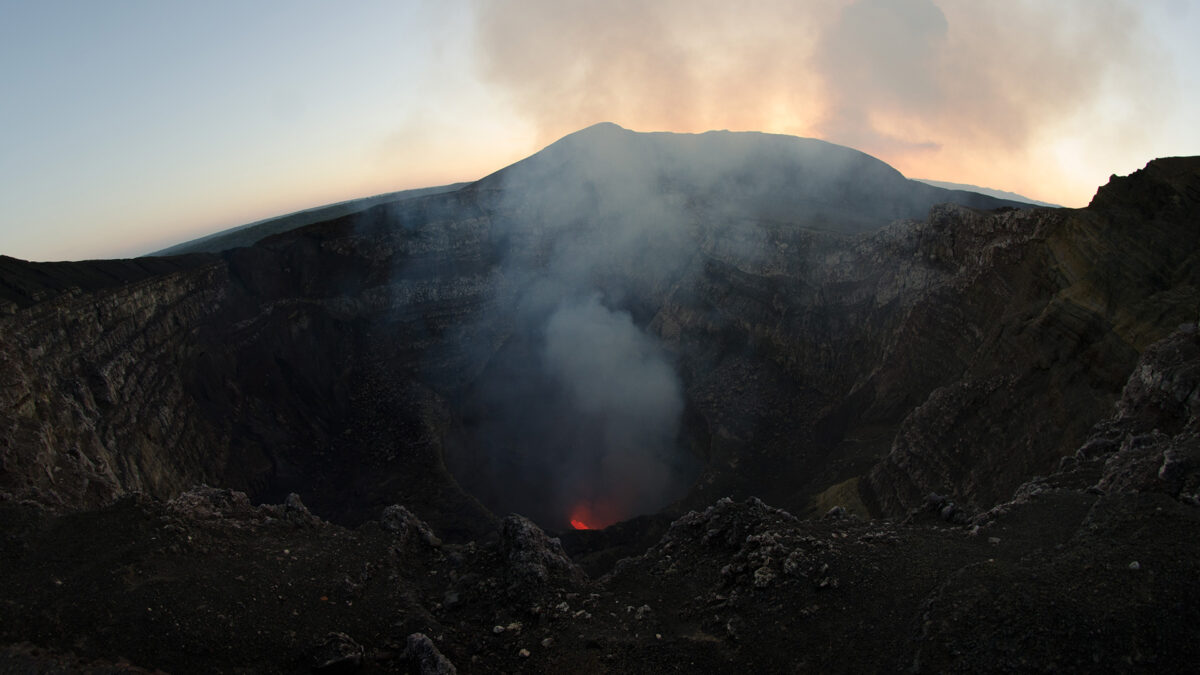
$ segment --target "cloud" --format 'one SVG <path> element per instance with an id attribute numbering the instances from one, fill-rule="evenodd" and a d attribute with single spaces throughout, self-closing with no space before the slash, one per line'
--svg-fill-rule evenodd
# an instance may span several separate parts
<path id="1" fill-rule="evenodd" d="M 936 150 L 940 146 L 934 141 L 891 136 L 875 127 L 872 118 L 881 111 L 901 111 L 925 117 L 936 116 L 946 97 L 941 78 L 941 63 L 946 50 L 948 23 L 942 11 L 930 0 L 861 0 L 846 7 L 822 36 L 812 62 L 825 84 L 827 112 L 816 127 L 821 136 L 855 147 L 885 154 L 917 150 Z"/>
<path id="2" fill-rule="evenodd" d="M 1111 143 L 1125 128 L 1071 129 L 1073 121 L 1113 96 L 1122 96 L 1140 111 L 1113 124 L 1140 124 L 1155 118 L 1154 93 L 1166 78 L 1153 61 L 1133 2 L 1080 0 L 990 3 L 967 0 L 871 0 L 797 3 L 782 0 L 744 4 L 702 1 L 571 3 L 536 0 L 478 3 L 476 26 L 477 57 L 484 80 L 501 89 L 548 141 L 602 119 L 640 130 L 700 131 L 717 128 L 764 130 L 818 137 L 855 147 L 889 161 L 907 173 L 958 172 L 945 177 L 967 180 L 980 175 L 1020 186 L 1019 167 L 1028 168 L 1056 135 L 1087 132 Z"/>

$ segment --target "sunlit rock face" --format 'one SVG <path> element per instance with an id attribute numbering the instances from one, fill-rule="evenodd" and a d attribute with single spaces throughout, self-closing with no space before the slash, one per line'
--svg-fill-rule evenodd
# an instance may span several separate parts
<path id="1" fill-rule="evenodd" d="M 268 237 L 247 248 L 158 260 L 43 265 L 3 259 L 0 359 L 1 491 L 67 510 L 95 506 L 134 490 L 168 498 L 198 483 L 234 488 L 271 502 L 297 492 L 315 514 L 355 523 L 393 503 L 404 503 L 446 537 L 469 536 L 495 527 L 494 514 L 521 512 L 546 528 L 601 527 L 638 514 L 705 506 L 720 496 L 756 496 L 800 514 L 831 497 L 865 513 L 902 513 L 934 490 L 980 509 L 1006 499 L 1018 485 L 1075 451 L 1096 421 L 1109 414 L 1142 349 L 1194 315 L 1198 304 L 1195 225 L 1200 209 L 1200 162 L 1163 159 L 1102 189 L 1087 210 L 1035 209 L 915 183 L 867 155 L 817 141 L 758 134 L 639 134 L 603 124 L 565 138 L 537 155 L 458 190 L 416 196 Z"/>

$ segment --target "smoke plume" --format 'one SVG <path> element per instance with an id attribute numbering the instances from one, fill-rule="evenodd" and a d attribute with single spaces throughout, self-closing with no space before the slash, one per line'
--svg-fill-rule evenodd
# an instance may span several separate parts
<path id="1" fill-rule="evenodd" d="M 685 492 L 696 469 L 681 436 L 684 390 L 669 355 L 647 329 L 647 299 L 659 299 L 687 265 L 685 215 L 680 199 L 661 183 L 665 168 L 655 163 L 652 144 L 631 142 L 631 133 L 615 127 L 598 127 L 574 135 L 482 182 L 491 191 L 490 216 L 498 260 L 493 306 L 467 332 L 466 344 L 479 369 L 465 401 L 464 438 L 449 440 L 448 461 L 462 484 L 494 510 L 521 512 L 548 527 L 564 528 L 572 518 L 597 527 L 664 507 Z"/>
<path id="2" fill-rule="evenodd" d="M 705 0 L 645 2 L 562 3 L 549 0 L 479 3 L 476 29 L 480 68 L 485 80 L 506 90 L 517 109 L 536 123 L 546 141 L 602 119 L 631 128 L 696 132 L 720 128 L 761 130 L 815 137 L 851 146 L 884 159 L 906 173 L 1000 186 L 1067 204 L 1062 190 L 1078 190 L 1075 201 L 1084 202 L 1104 176 L 1082 177 L 1079 185 L 1061 185 L 1063 178 L 1034 169 L 1033 155 L 1049 159 L 1053 140 L 1083 115 L 1096 114 L 1106 97 L 1119 90 L 1130 114 L 1105 120 L 1099 141 L 1109 144 L 1136 133 L 1155 118 L 1163 66 L 1152 57 L 1129 0 L 983 3 L 970 0 L 869 0 L 800 3 L 780 0 L 740 4 Z"/>
<path id="3" fill-rule="evenodd" d="M 662 507 L 662 497 L 671 495 L 674 446 L 683 404 L 680 381 L 654 340 L 634 324 L 628 312 L 610 310 L 595 295 L 585 300 L 564 302 L 546 321 L 542 366 L 569 403 L 577 429 L 587 430 L 587 437 L 578 439 L 568 468 L 558 484 L 560 502 L 588 505 L 594 525 L 607 524 L 624 517 Z"/>

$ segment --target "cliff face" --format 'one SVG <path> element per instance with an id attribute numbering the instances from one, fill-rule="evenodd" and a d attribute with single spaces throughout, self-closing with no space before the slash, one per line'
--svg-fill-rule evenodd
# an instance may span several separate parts
<path id="1" fill-rule="evenodd" d="M 1078 211 L 1035 211 L 1021 217 L 1031 236 L 1022 244 L 1008 245 L 998 265 L 966 265 L 960 301 L 949 304 L 975 312 L 970 325 L 980 326 L 982 335 L 959 342 L 960 376 L 936 388 L 902 423 L 888 456 L 867 475 L 870 494 L 885 513 L 915 505 L 923 492 L 947 491 L 980 507 L 1005 498 L 1025 474 L 1047 472 L 1085 438 L 1090 426 L 1110 409 L 1141 351 L 1179 325 L 1194 321 L 1198 284 L 1194 227 L 1200 219 L 1196 160 L 1158 160 L 1129 179 L 1115 180 L 1101 190 L 1090 208 Z M 1152 184 L 1145 189 L 1159 199 L 1136 206 L 1117 195 L 1126 180 Z"/>
<path id="2" fill-rule="evenodd" d="M 0 398 L 3 415 L 3 489 L 61 507 L 96 507 L 131 489 L 169 495 L 198 482 L 217 480 L 227 457 L 225 440 L 196 422 L 196 392 L 187 390 L 183 373 L 203 350 L 191 339 L 198 326 L 210 320 L 227 293 L 221 266 L 209 264 L 90 293 L 75 288 L 5 316 L 0 351 L 4 383 Z"/>
<path id="3" fill-rule="evenodd" d="M 401 501 L 443 530 L 471 534 L 493 522 L 474 494 L 496 511 L 512 507 L 494 488 L 521 457 L 486 444 L 491 413 L 524 364 L 543 368 L 547 318 L 597 292 L 602 307 L 650 338 L 678 379 L 683 406 L 672 441 L 691 468 L 671 510 L 707 504 L 719 496 L 756 496 L 797 511 L 834 499 L 879 514 L 903 513 L 934 490 L 981 509 L 1003 500 L 1030 475 L 1051 470 L 1108 412 L 1143 348 L 1194 316 L 1200 297 L 1194 224 L 1200 220 L 1200 160 L 1157 160 L 1130 178 L 1113 180 L 1086 210 L 978 210 L 962 205 L 929 206 L 956 193 L 915 185 L 871 158 L 844 149 L 735 134 L 649 138 L 604 126 L 569 138 L 532 158 L 460 190 L 387 203 L 216 255 L 149 260 L 135 270 L 104 261 L 42 266 L 5 260 L 7 312 L 0 317 L 1 413 L 4 493 L 70 509 L 97 506 L 134 490 L 165 498 L 201 481 L 246 491 L 257 501 L 299 492 L 319 514 L 354 523 Z M 977 196 L 964 200 L 975 206 L 1004 206 Z"/>
<path id="4" fill-rule="evenodd" d="M 283 247 L 236 250 L 223 256 L 187 258 L 170 272 L 132 281 L 120 277 L 94 290 L 51 287 L 26 273 L 24 288 L 0 323 L 4 384 L 0 418 L 5 429 L 0 489 L 10 497 L 68 509 L 94 507 L 133 491 L 166 499 L 199 482 L 232 487 L 264 500 L 299 488 L 326 513 L 353 522 L 406 494 L 441 525 L 473 531 L 489 524 L 490 517 L 456 487 L 442 466 L 439 438 L 448 415 L 444 401 L 412 374 L 438 365 L 423 355 L 441 325 L 468 310 L 483 287 L 467 273 L 440 283 L 415 275 L 393 275 L 390 245 L 448 260 L 456 243 L 421 242 L 402 236 L 391 241 L 325 237 L 316 233 Z M 67 269 L 107 268 L 108 261 L 77 263 Z"/>

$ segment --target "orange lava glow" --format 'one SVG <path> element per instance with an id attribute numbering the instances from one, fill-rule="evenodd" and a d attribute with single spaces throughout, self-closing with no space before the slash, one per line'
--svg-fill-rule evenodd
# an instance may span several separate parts
<path id="1" fill-rule="evenodd" d="M 608 500 L 584 499 L 575 504 L 571 509 L 567 517 L 567 521 L 574 530 L 600 530 L 605 528 L 621 519 L 619 513 L 615 513 Z"/>

